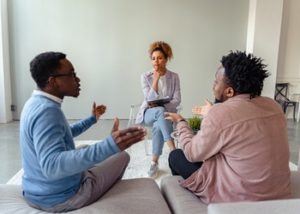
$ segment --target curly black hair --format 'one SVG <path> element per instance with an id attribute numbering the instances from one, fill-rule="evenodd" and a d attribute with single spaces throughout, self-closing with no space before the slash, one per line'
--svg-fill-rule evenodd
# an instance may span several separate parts
<path id="1" fill-rule="evenodd" d="M 66 54 L 59 52 L 43 52 L 45 53 L 38 54 L 30 63 L 30 69 L 31 75 L 34 80 L 39 88 L 43 89 L 47 84 L 48 83 L 48 79 L 51 75 L 55 74 L 55 70 L 60 67 L 60 63 L 59 61 L 66 58 Z"/>
<path id="2" fill-rule="evenodd" d="M 221 62 L 225 70 L 225 75 L 227 80 L 227 84 L 231 86 L 238 94 L 250 94 L 250 98 L 253 98 L 257 96 L 260 96 L 263 88 L 263 83 L 264 79 L 270 75 L 266 69 L 266 65 L 262 63 L 262 59 L 254 56 L 254 55 L 239 51 L 234 51 L 236 52 L 231 51 L 228 55 L 222 57 Z"/>

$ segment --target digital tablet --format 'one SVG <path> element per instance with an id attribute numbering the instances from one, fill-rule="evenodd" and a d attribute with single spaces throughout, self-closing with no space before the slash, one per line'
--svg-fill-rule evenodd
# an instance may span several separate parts
<path id="1" fill-rule="evenodd" d="M 149 105 L 154 104 L 158 105 L 159 106 L 163 106 L 165 104 L 170 102 L 171 100 L 171 98 L 169 97 L 165 97 L 163 98 L 162 98 L 154 100 L 148 100 L 147 102 Z"/>

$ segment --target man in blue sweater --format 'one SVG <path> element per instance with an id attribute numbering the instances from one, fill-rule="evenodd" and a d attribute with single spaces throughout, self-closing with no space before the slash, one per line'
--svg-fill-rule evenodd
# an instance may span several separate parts
<path id="1" fill-rule="evenodd" d="M 37 88 L 24 106 L 21 116 L 20 127 L 20 139 L 22 158 L 24 173 L 22 180 L 23 194 L 28 204 L 35 208 L 51 212 L 64 212 L 80 208 L 88 205 L 99 199 L 117 180 L 121 178 L 129 162 L 129 155 L 125 152 L 121 152 L 133 144 L 142 140 L 146 134 L 144 129 L 140 127 L 133 127 L 122 130 L 118 130 L 118 120 L 116 120 L 113 129 L 112 134 L 99 143 L 80 149 L 75 149 L 73 138 L 81 134 L 94 124 L 105 111 L 106 107 L 102 105 L 98 106 L 94 103 L 91 116 L 73 125 L 69 125 L 61 109 L 61 105 L 65 96 L 79 97 L 80 87 L 80 80 L 77 76 L 71 63 L 63 53 L 55 52 L 46 52 L 40 54 L 33 59 L 30 64 L 30 69 L 32 77 L 37 84 Z"/>

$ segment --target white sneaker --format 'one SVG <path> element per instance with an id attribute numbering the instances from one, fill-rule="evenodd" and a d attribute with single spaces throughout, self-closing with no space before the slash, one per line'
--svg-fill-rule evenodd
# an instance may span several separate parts
<path id="1" fill-rule="evenodd" d="M 150 168 L 148 172 L 148 176 L 153 178 L 157 177 L 158 173 L 158 163 L 152 162 L 151 163 Z"/>

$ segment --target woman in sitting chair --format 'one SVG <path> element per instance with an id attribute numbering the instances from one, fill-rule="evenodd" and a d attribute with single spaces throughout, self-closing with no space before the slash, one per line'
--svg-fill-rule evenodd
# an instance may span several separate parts
<path id="1" fill-rule="evenodd" d="M 160 156 L 162 153 L 162 149 L 165 142 L 166 142 L 172 152 L 175 148 L 174 141 L 170 135 L 173 131 L 173 127 L 172 122 L 164 119 L 164 111 L 173 112 L 177 112 L 177 108 L 181 102 L 180 83 L 178 75 L 165 67 L 167 63 L 173 56 L 171 47 L 166 42 L 158 41 L 151 44 L 149 49 L 149 53 L 153 68 L 152 70 L 142 75 L 142 88 L 144 96 L 144 100 L 137 115 L 136 123 L 146 125 L 144 126 L 152 127 L 152 159 L 149 171 L 148 172 L 149 177 L 157 177 L 159 155 Z M 168 96 L 171 101 L 162 105 L 147 102 L 150 100 L 157 100 Z"/>

